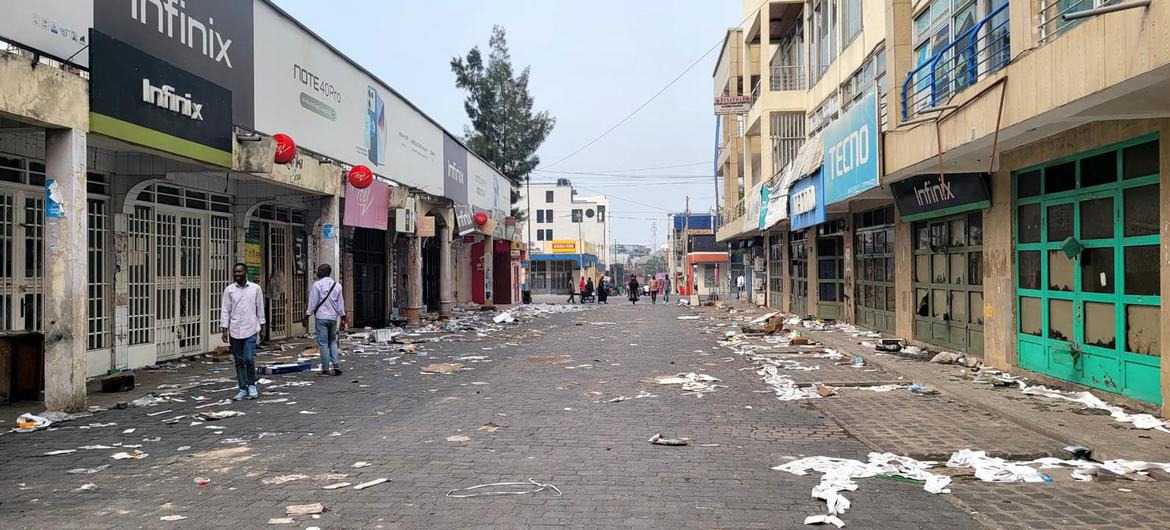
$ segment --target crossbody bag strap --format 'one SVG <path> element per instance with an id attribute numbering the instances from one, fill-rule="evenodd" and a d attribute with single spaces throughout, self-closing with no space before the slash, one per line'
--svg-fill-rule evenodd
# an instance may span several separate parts
<path id="1" fill-rule="evenodd" d="M 336 280 L 331 286 L 327 293 L 323 296 L 314 309 L 313 312 L 315 318 L 318 311 L 327 300 L 328 300 L 329 296 L 337 285 Z"/>

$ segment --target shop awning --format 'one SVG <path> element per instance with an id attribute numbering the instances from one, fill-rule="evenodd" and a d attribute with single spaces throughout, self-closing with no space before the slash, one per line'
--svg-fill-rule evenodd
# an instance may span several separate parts
<path id="1" fill-rule="evenodd" d="M 598 266 L 598 257 L 591 254 L 571 254 L 559 253 L 555 254 L 549 253 L 531 254 L 528 261 L 567 261 L 583 263 L 586 266 Z"/>
<path id="2" fill-rule="evenodd" d="M 780 176 L 770 188 L 769 195 L 769 202 L 763 229 L 769 229 L 781 221 L 789 218 L 787 207 L 789 191 L 795 182 L 818 170 L 823 165 L 823 139 L 821 134 L 817 133 L 802 144 L 793 160 L 788 163 L 781 171 Z"/>

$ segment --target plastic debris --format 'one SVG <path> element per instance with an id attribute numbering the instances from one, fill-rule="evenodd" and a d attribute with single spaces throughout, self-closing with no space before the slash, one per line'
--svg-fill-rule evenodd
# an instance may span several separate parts
<path id="1" fill-rule="evenodd" d="M 96 484 L 91 483 L 87 483 L 73 490 L 75 492 L 93 492 L 97 490 Z"/>
<path id="2" fill-rule="evenodd" d="M 494 423 L 488 423 L 480 426 L 477 430 L 484 432 L 497 432 L 501 427 Z"/>
<path id="3" fill-rule="evenodd" d="M 940 352 L 931 359 L 929 362 L 943 364 L 954 364 L 959 362 L 962 357 L 960 354 L 951 352 Z"/>
<path id="4" fill-rule="evenodd" d="M 308 476 L 303 474 L 291 474 L 289 475 L 284 475 L 271 478 L 262 479 L 261 482 L 265 484 L 271 484 L 275 485 L 308 478 Z"/>
<path id="5" fill-rule="evenodd" d="M 208 411 L 199 413 L 195 415 L 196 418 L 211 421 L 213 421 L 231 417 L 242 416 L 246 413 L 238 411 L 226 410 L 224 411 Z"/>
<path id="6" fill-rule="evenodd" d="M 563 495 L 562 491 L 554 485 L 541 483 L 529 478 L 527 482 L 504 482 L 478 485 L 465 488 L 449 490 L 446 496 L 453 498 L 468 498 L 482 496 L 509 495 L 520 495 L 538 493 L 547 489 L 555 491 L 558 497 Z M 483 488 L 496 487 L 514 487 L 517 486 L 524 486 L 528 487 L 535 486 L 535 488 L 520 490 L 503 490 L 471 491 Z"/>
<path id="7" fill-rule="evenodd" d="M 144 458 L 149 455 L 138 450 L 134 450 L 129 452 L 120 452 L 115 454 L 111 456 L 115 460 L 132 459 L 136 460 Z"/>
<path id="8" fill-rule="evenodd" d="M 465 442 L 470 441 L 470 437 L 463 435 L 454 435 L 446 438 L 447 441 L 452 442 Z"/>
<path id="9" fill-rule="evenodd" d="M 374 480 L 373 480 L 357 485 L 352 488 L 355 490 L 361 490 L 384 483 L 390 480 L 387 478 L 379 478 Z"/>
<path id="10" fill-rule="evenodd" d="M 325 507 L 320 503 L 311 503 L 313 504 L 293 505 L 286 506 L 286 515 L 305 515 L 320 514 L 326 511 Z"/>
<path id="11" fill-rule="evenodd" d="M 509 312 L 504 312 L 499 314 L 493 318 L 493 322 L 498 324 L 501 323 L 514 323 L 515 319 Z"/>
<path id="12" fill-rule="evenodd" d="M 688 438 L 673 439 L 663 438 L 660 433 L 657 433 L 649 439 L 648 442 L 655 445 L 674 446 L 684 446 L 688 445 Z"/>
<path id="13" fill-rule="evenodd" d="M 16 421 L 17 428 L 11 430 L 14 432 L 27 433 L 46 428 L 52 424 L 50 420 L 44 417 L 26 413 L 20 415 Z"/>
<path id="14" fill-rule="evenodd" d="M 649 384 L 668 385 L 680 385 L 684 391 L 691 392 L 710 392 L 723 385 L 714 385 L 709 383 L 718 382 L 721 380 L 706 374 L 693 373 L 681 373 L 674 375 L 663 375 L 642 381 Z"/>
<path id="15" fill-rule="evenodd" d="M 66 454 L 70 454 L 76 452 L 76 449 L 69 449 L 65 450 L 59 450 L 51 451 L 43 453 L 43 456 L 53 456 Z"/>
<path id="16" fill-rule="evenodd" d="M 355 463 L 351 466 L 354 468 L 362 468 L 367 467 L 371 465 L 369 462 L 361 461 Z"/>
<path id="17" fill-rule="evenodd" d="M 353 484 L 349 482 L 337 482 L 339 483 L 334 483 L 323 487 L 322 489 L 327 490 L 333 490 L 343 488 Z"/>
<path id="18" fill-rule="evenodd" d="M 165 516 L 160 517 L 160 521 L 179 521 L 187 519 L 187 517 L 180 515 L 171 515 Z"/>
<path id="19" fill-rule="evenodd" d="M 105 464 L 92 468 L 77 468 L 66 471 L 71 474 L 94 474 L 104 470 L 110 467 L 110 464 Z"/>
<path id="20" fill-rule="evenodd" d="M 285 517 L 281 518 L 270 518 L 267 522 L 268 525 L 295 524 L 295 520 L 290 517 Z"/>
<path id="21" fill-rule="evenodd" d="M 1158 430 L 1163 432 L 1170 433 L 1167 422 L 1149 414 L 1139 413 L 1127 413 L 1122 407 L 1109 405 L 1099 398 L 1086 391 L 1078 392 L 1066 392 L 1045 387 L 1041 385 L 1024 387 L 1023 393 L 1027 395 L 1036 395 L 1065 400 L 1081 403 L 1089 408 L 1106 411 L 1118 422 L 1131 424 L 1135 428 L 1145 430 Z"/>
<path id="22" fill-rule="evenodd" d="M 199 486 L 204 486 L 210 483 L 212 481 L 211 480 L 205 477 L 194 477 L 193 482 Z"/>

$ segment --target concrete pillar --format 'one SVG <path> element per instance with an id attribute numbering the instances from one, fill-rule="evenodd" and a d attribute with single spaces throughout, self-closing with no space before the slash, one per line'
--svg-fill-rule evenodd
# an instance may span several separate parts
<path id="1" fill-rule="evenodd" d="M 407 237 L 407 306 L 405 310 L 405 316 L 410 324 L 416 324 L 420 321 L 422 304 L 422 269 L 421 238 L 410 233 Z"/>
<path id="2" fill-rule="evenodd" d="M 844 267 L 843 276 L 843 293 L 841 293 L 841 299 L 843 310 L 843 317 L 845 322 L 857 324 L 856 314 L 855 285 L 857 272 L 855 268 L 855 254 L 859 249 L 855 248 L 853 217 L 852 213 L 846 213 L 845 218 L 845 229 L 843 235 L 843 263 Z"/>
<path id="3" fill-rule="evenodd" d="M 819 301 L 819 285 L 817 255 L 817 225 L 807 229 L 806 245 L 807 267 L 806 275 L 808 288 L 807 301 L 807 315 L 817 315 L 817 305 Z"/>
<path id="4" fill-rule="evenodd" d="M 886 0 L 886 44 L 885 44 L 888 74 L 886 79 L 889 102 L 887 119 L 890 131 L 896 128 L 902 120 L 901 86 L 907 75 L 914 68 L 913 17 L 913 0 Z M 1029 2 L 1015 2 L 1012 4 L 1029 5 Z M 1015 49 L 1015 36 L 1013 32 L 1013 49 Z M 807 31 L 804 35 L 812 35 Z"/>
<path id="5" fill-rule="evenodd" d="M 45 250 L 43 326 L 45 338 L 45 406 L 47 410 L 73 412 L 86 410 L 86 339 L 88 271 L 86 181 L 86 132 L 75 129 L 46 129 L 46 159 Z"/>
<path id="6" fill-rule="evenodd" d="M 914 254 L 914 236 L 912 223 L 904 223 L 900 219 L 895 222 L 894 250 L 895 270 L 895 289 L 897 296 L 895 311 L 895 334 L 905 340 L 913 339 L 914 316 L 917 308 L 916 295 L 913 286 Z"/>
<path id="7" fill-rule="evenodd" d="M 484 307 L 494 307 L 494 237 L 485 235 L 483 256 L 484 262 Z M 578 271 L 578 275 L 573 279 L 577 280 L 584 271 Z"/>
<path id="8" fill-rule="evenodd" d="M 334 196 L 329 196 L 322 199 L 321 218 L 321 241 L 318 251 L 318 264 L 328 264 L 335 270 L 339 270 L 341 249 L 340 248 L 340 197 Z"/>
<path id="9" fill-rule="evenodd" d="M 1170 120 L 1162 120 L 1159 127 L 1160 139 L 1160 216 L 1161 260 L 1163 264 L 1160 268 L 1160 293 L 1170 293 L 1170 264 L 1170 238 Z M 1161 413 L 1162 417 L 1170 417 L 1170 352 L 1170 311 L 1163 305 L 1160 311 L 1160 335 L 1159 339 L 1161 354 L 1160 379 L 1162 400 Z"/>
<path id="10" fill-rule="evenodd" d="M 128 354 L 129 342 L 129 309 L 128 305 L 129 287 L 128 247 L 129 225 L 129 215 L 124 213 L 113 213 L 114 237 L 114 317 L 113 352 L 110 366 L 114 369 L 129 368 Z"/>
<path id="11" fill-rule="evenodd" d="M 437 236 L 439 240 L 439 277 L 440 317 L 445 319 L 451 316 L 453 305 L 453 297 L 451 247 L 451 229 L 448 224 L 437 228 Z"/>

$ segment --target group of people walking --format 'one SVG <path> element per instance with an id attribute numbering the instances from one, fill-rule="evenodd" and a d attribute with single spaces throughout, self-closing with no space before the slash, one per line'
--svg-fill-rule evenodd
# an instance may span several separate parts
<path id="1" fill-rule="evenodd" d="M 577 280 L 569 279 L 569 297 L 565 303 L 577 303 L 578 296 L 581 303 L 589 303 L 608 304 L 607 299 L 613 288 L 608 277 L 604 277 L 595 285 L 592 278 L 585 278 L 584 276 Z"/>
<path id="2" fill-rule="evenodd" d="M 222 341 L 229 344 L 235 365 L 239 393 L 234 396 L 235 400 L 258 398 L 259 393 L 255 361 L 256 346 L 263 335 L 266 323 L 263 292 L 258 284 L 247 280 L 247 265 L 238 262 L 233 268 L 233 282 L 225 289 L 222 299 L 221 319 Z M 331 277 L 332 269 L 329 264 L 321 264 L 316 271 L 318 279 L 311 288 L 303 324 L 307 330 L 309 316 L 315 318 L 315 333 L 321 358 L 320 375 L 341 375 L 338 347 L 338 328 L 348 326 L 343 290 L 338 282 Z"/>
<path id="3" fill-rule="evenodd" d="M 666 277 L 659 279 L 651 275 L 645 284 L 639 284 L 637 275 L 631 275 L 627 283 L 629 295 L 629 301 L 634 305 L 641 296 L 649 296 L 652 303 L 656 303 L 659 296 L 663 297 L 664 302 L 669 302 L 669 294 L 671 290 L 671 283 L 670 279 Z"/>

